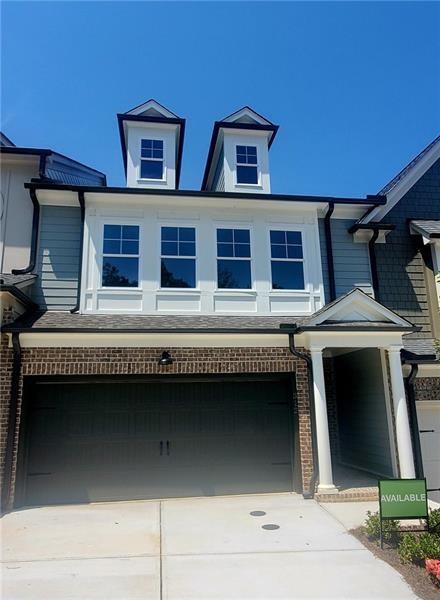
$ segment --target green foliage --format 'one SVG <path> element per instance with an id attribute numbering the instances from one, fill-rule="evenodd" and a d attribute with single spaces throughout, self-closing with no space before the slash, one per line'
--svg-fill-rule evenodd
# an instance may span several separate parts
<path id="1" fill-rule="evenodd" d="M 378 541 L 380 538 L 380 519 L 378 511 L 374 514 L 367 510 L 367 518 L 362 529 L 369 539 Z M 389 543 L 395 543 L 399 540 L 400 534 L 398 530 L 400 524 L 398 520 L 391 519 L 389 520 L 384 520 L 382 523 L 383 540 Z"/>
<path id="2" fill-rule="evenodd" d="M 440 559 L 440 537 L 438 534 L 425 532 L 419 535 L 412 533 L 407 533 L 403 535 L 398 547 L 398 553 L 402 562 L 405 563 L 420 563 L 426 559 Z"/>
<path id="3" fill-rule="evenodd" d="M 440 509 L 435 509 L 430 511 L 429 516 L 429 522 L 430 528 L 435 530 L 436 533 L 440 534 Z"/>

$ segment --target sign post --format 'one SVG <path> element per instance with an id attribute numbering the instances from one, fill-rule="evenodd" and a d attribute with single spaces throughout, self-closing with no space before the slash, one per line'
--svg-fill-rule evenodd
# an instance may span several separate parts
<path id="1" fill-rule="evenodd" d="M 379 480 L 380 531 L 380 540 L 381 548 L 383 548 L 383 533 L 382 524 L 383 520 L 398 519 L 426 519 L 429 531 L 429 521 L 426 479 L 392 479 L 388 480 Z"/>

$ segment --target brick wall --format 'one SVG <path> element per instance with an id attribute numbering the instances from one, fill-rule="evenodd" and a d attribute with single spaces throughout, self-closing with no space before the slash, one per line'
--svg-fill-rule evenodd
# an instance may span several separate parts
<path id="1" fill-rule="evenodd" d="M 421 377 L 416 379 L 414 385 L 416 397 L 416 401 L 431 401 L 435 400 L 440 401 L 440 377 L 433 378 L 425 377 L 426 378 Z"/>
<path id="2" fill-rule="evenodd" d="M 162 367 L 157 364 L 161 351 L 157 348 L 34 348 L 22 350 L 22 370 L 20 391 L 27 376 L 70 375 L 118 375 L 151 374 L 211 374 L 256 373 L 296 373 L 297 399 L 301 472 L 304 490 L 308 489 L 313 467 L 307 368 L 304 362 L 293 357 L 287 348 L 169 348 L 174 360 L 172 365 Z M 12 352 L 7 346 L 7 340 L 5 335 L 2 346 L 1 382 L 2 398 L 2 432 L 6 433 L 12 363 Z M 3 476 L 6 436 L 2 435 L 2 442 L 0 452 L 0 469 Z M 14 447 L 14 465 L 17 457 L 18 431 Z M 14 469 L 10 502 L 11 504 L 15 482 L 15 467 Z M 18 409 L 18 420 L 20 417 L 21 391 Z"/>

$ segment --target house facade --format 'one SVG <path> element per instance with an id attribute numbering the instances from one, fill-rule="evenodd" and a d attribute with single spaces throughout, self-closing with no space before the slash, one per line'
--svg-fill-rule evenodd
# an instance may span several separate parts
<path id="1" fill-rule="evenodd" d="M 386 246 L 394 228 L 381 219 L 365 220 L 390 206 L 387 193 L 361 198 L 314 197 L 271 194 L 269 153 L 279 127 L 247 106 L 214 124 L 201 190 L 181 190 L 179 186 L 186 121 L 152 100 L 117 116 L 127 185 L 121 188 L 37 179 L 24 183 L 39 212 L 31 237 L 32 281 L 20 317 L 10 312 L 2 336 L 2 392 L 4 396 L 3 501 L 5 507 L 34 504 L 296 490 L 309 497 L 317 493 L 323 498 L 367 497 L 377 477 L 415 477 L 417 466 L 416 425 L 407 400 L 402 362 L 407 338 L 428 333 L 397 306 L 378 295 L 379 242 Z M 7 285 L 17 287 L 20 281 L 11 279 Z"/>

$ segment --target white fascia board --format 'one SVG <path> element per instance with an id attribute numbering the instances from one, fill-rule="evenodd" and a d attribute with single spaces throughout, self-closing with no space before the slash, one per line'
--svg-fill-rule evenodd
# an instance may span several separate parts
<path id="1" fill-rule="evenodd" d="M 56 189 L 58 190 L 52 190 L 38 189 L 37 187 L 36 192 L 37 198 L 40 205 L 59 206 L 79 206 L 78 196 L 78 192 L 74 191 Z"/>
<path id="2" fill-rule="evenodd" d="M 137 116 L 140 115 L 150 109 L 153 109 L 159 113 L 166 118 L 178 118 L 176 115 L 157 102 L 153 100 L 149 100 L 141 105 L 129 111 L 125 114 Z"/>
<path id="3" fill-rule="evenodd" d="M 229 123 L 234 123 L 239 119 L 243 117 L 248 117 L 255 121 L 257 124 L 266 125 L 272 125 L 272 123 L 256 113 L 251 109 L 247 107 L 243 107 L 243 108 L 222 120 L 222 122 Z"/>
<path id="4" fill-rule="evenodd" d="M 402 337 L 402 332 L 378 331 L 359 332 L 353 331 L 345 331 L 337 332 L 323 331 L 309 332 L 303 333 L 304 339 L 303 347 L 308 348 L 324 349 L 327 348 L 354 348 L 358 349 L 365 348 L 386 348 L 391 346 L 398 347 L 403 346 Z"/>
<path id="5" fill-rule="evenodd" d="M 369 214 L 363 221 L 364 223 L 381 220 L 417 182 L 440 157 L 440 139 L 420 160 L 386 195 L 387 199 L 386 204 L 378 207 Z"/>

